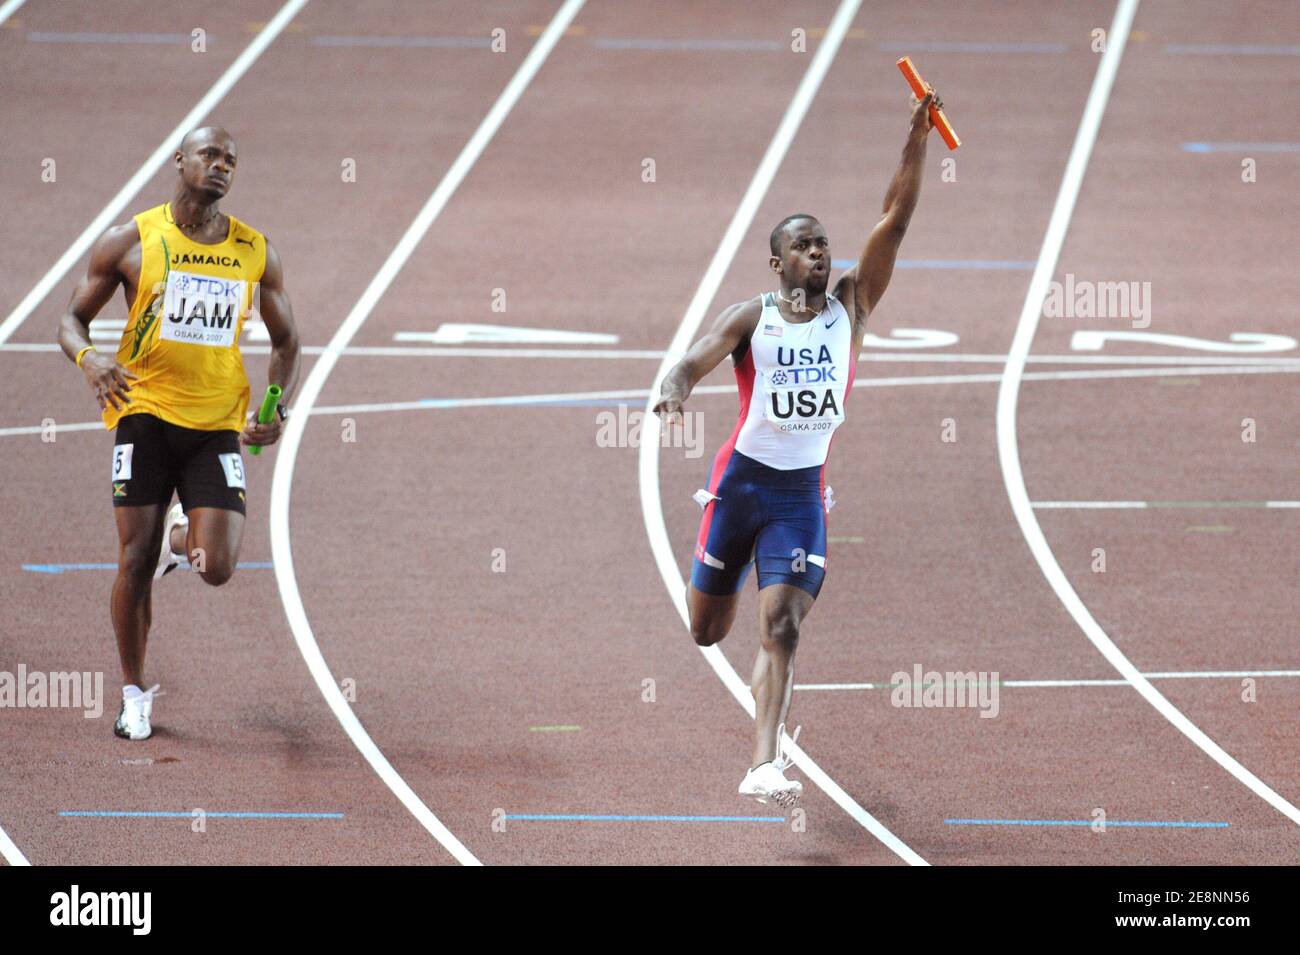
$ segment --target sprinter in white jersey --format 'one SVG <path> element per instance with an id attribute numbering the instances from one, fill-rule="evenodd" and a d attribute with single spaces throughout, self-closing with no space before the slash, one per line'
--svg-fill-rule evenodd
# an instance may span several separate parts
<path id="1" fill-rule="evenodd" d="M 696 385 L 728 355 L 732 356 L 740 394 L 739 421 L 714 460 L 706 487 L 695 495 L 704 510 L 687 597 L 691 630 L 697 645 L 710 646 L 724 638 L 734 622 L 741 589 L 751 563 L 758 568 L 760 646 L 751 683 L 757 707 L 753 761 L 740 786 L 740 794 L 791 809 L 802 793 L 802 784 L 784 777 L 789 761 L 781 747 L 793 683 L 793 661 L 801 627 L 822 585 L 826 568 L 826 513 L 831 503 L 823 472 L 833 434 L 843 420 L 866 320 L 888 286 L 900 244 L 918 200 L 930 123 L 929 106 L 942 104 L 933 92 L 920 102 L 913 97 L 912 122 L 899 167 L 888 189 L 881 218 L 872 231 L 857 263 L 828 291 L 832 257 L 826 233 L 817 219 L 803 213 L 785 218 L 770 234 L 770 265 L 779 280 L 779 289 L 727 308 L 664 379 L 656 410 L 666 427 L 680 425 L 683 405 Z"/>

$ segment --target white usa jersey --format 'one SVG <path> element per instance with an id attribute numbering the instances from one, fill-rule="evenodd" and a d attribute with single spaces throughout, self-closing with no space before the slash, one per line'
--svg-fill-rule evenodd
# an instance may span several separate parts
<path id="1" fill-rule="evenodd" d="M 762 312 L 744 357 L 735 367 L 740 394 L 740 417 L 730 443 L 737 452 L 775 469 L 786 470 L 824 466 L 833 434 L 844 419 L 845 400 L 852 387 L 857 357 L 851 319 L 843 305 L 828 292 L 824 309 L 809 321 L 795 324 L 785 320 L 777 307 L 774 293 L 766 293 L 762 299 Z"/>

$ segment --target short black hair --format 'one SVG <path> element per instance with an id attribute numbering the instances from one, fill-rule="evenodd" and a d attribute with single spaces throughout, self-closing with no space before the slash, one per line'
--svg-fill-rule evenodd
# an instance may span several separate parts
<path id="1" fill-rule="evenodd" d="M 797 220 L 806 219 L 818 222 L 815 216 L 804 213 L 798 213 L 789 216 L 782 220 L 771 232 L 769 240 L 770 250 L 773 256 L 781 256 L 781 238 L 787 226 Z"/>

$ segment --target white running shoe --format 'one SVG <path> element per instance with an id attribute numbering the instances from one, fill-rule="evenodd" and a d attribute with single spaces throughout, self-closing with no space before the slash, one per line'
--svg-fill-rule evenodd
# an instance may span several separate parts
<path id="1" fill-rule="evenodd" d="M 122 708 L 119 716 L 114 725 L 114 733 L 119 737 L 132 740 L 144 740 L 152 735 L 151 715 L 154 696 L 160 693 L 160 686 L 156 684 L 149 689 L 128 697 L 124 692 Z"/>
<path id="2" fill-rule="evenodd" d="M 165 518 L 159 558 L 154 575 L 155 580 L 160 579 L 178 566 L 180 562 L 186 559 L 185 554 L 176 554 L 171 549 L 171 533 L 174 527 L 179 526 L 188 527 L 188 518 L 185 514 L 182 503 L 178 502 L 168 510 Z"/>
<path id="3" fill-rule="evenodd" d="M 752 798 L 763 804 L 772 802 L 788 810 L 793 808 L 802 795 L 803 787 L 800 781 L 786 779 L 784 772 L 792 763 L 784 751 L 784 723 L 778 729 L 777 759 L 748 770 L 738 790 L 740 795 Z M 792 743 L 797 740 L 801 727 L 797 727 L 792 739 Z"/>

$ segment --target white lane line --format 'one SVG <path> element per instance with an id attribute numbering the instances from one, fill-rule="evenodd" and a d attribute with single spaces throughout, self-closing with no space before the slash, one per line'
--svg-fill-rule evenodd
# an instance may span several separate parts
<path id="1" fill-rule="evenodd" d="M 80 259 L 100 235 L 112 225 L 125 207 L 174 153 L 183 136 L 209 114 L 309 0 L 288 0 L 208 91 L 167 136 L 122 188 L 0 325 L 0 344 L 4 343 L 21 324 L 41 303 L 53 288 Z"/>
<path id="2" fill-rule="evenodd" d="M 1209 367 L 1189 366 L 1174 368 L 1130 368 L 1036 372 L 1022 373 L 1022 380 L 1041 381 L 1056 381 L 1156 377 L 1174 377 L 1284 373 L 1300 372 L 1300 364 L 1285 366 L 1223 366 L 1217 365 Z"/>
<path id="3" fill-rule="evenodd" d="M 642 360 L 659 359 L 664 353 L 660 351 L 608 349 L 467 347 L 400 346 L 354 346 L 345 350 L 344 355 L 372 357 L 472 357 L 546 359 Z"/>
<path id="4" fill-rule="evenodd" d="M 333 336 L 324 354 L 312 367 L 295 402 L 284 433 L 273 476 L 270 506 L 272 553 L 276 577 L 285 611 L 300 651 L 328 704 L 363 756 L 416 819 L 462 864 L 479 865 L 478 859 L 450 832 L 397 772 L 368 734 L 343 696 L 324 659 L 307 617 L 294 569 L 289 520 L 293 472 L 309 414 L 343 348 L 357 332 L 491 140 L 580 9 L 585 0 L 566 0 L 544 31 L 456 159 Z"/>
<path id="5" fill-rule="evenodd" d="M 1258 365 L 1300 366 L 1300 357 L 1273 358 L 1193 355 L 1179 355 L 1115 355 L 1041 354 L 1026 356 L 1026 361 L 1032 364 L 1131 365 L 1231 365 L 1235 366 Z M 858 357 L 861 362 L 884 362 L 987 363 L 1005 365 L 1009 355 L 978 353 L 886 353 L 864 352 Z"/>
<path id="6" fill-rule="evenodd" d="M 56 433 L 70 432 L 95 431 L 103 432 L 106 430 L 102 421 L 93 421 L 62 424 L 57 425 Z M 42 425 L 35 426 L 26 426 L 12 427 L 0 429 L 0 437 L 42 435 L 48 430 Z"/>
<path id="7" fill-rule="evenodd" d="M 390 412 L 395 411 L 527 405 L 581 401 L 644 399 L 656 392 L 643 389 L 624 389 L 570 393 L 560 393 L 472 398 L 426 399 L 396 402 L 357 404 L 312 408 L 309 414 L 345 414 Z M 1001 374 L 978 375 L 914 376 L 883 378 L 856 378 L 854 388 L 881 388 L 923 385 L 982 384 L 1001 383 Z M 1101 371 L 1045 373 L 1029 373 L 1024 376 L 1028 380 L 1079 380 L 1116 377 L 1119 371 Z M 692 396 L 711 395 L 735 395 L 735 384 L 698 386 Z M 1217 369 L 1201 369 L 1208 374 L 1247 373 L 1271 371 L 1267 369 Z M 9 433 L 38 434 L 42 428 L 32 427 L 0 430 L 0 438 Z M 1162 368 L 1138 372 L 1146 376 L 1161 376 L 1172 373 Z M 1278 502 L 1278 506 L 1286 506 L 1284 502 Z"/>
<path id="8" fill-rule="evenodd" d="M 1197 501 L 1193 500 L 1181 501 L 1111 501 L 1088 500 L 1084 501 L 1045 501 L 1031 502 L 1034 509 L 1205 509 L 1300 508 L 1300 501 L 1291 500 L 1241 501 Z"/>
<path id="9" fill-rule="evenodd" d="M 340 353 L 346 357 L 472 357 L 536 359 L 661 360 L 667 353 L 663 350 L 421 346 L 349 346 Z M 1205 356 L 1123 356 L 1109 357 L 1066 355 L 1039 355 L 1026 358 L 1030 364 L 1147 365 L 1195 366 L 1198 373 L 1203 365 L 1231 366 L 1235 369 L 1250 366 L 1267 366 L 1286 371 L 1300 371 L 1300 358 L 1272 358 Z M 859 356 L 859 362 L 946 363 L 981 363 L 1005 365 L 1007 355 L 960 354 L 930 355 L 924 353 L 896 354 L 863 352 Z M 62 352 L 57 343 L 32 343 L 0 344 L 0 352 Z M 246 345 L 240 344 L 242 354 L 269 354 L 271 350 L 267 345 Z M 328 346 L 308 346 L 301 348 L 305 354 L 324 354 Z M 1189 368 L 1182 368 L 1176 373 L 1186 375 L 1195 373 Z M 105 336 L 102 341 L 112 341 L 111 337 Z"/>
<path id="10" fill-rule="evenodd" d="M 560 393 L 454 399 L 431 399 L 403 402 L 360 404 L 313 408 L 311 414 L 344 414 L 385 412 L 407 410 L 442 410 L 479 407 L 532 406 L 543 404 L 582 401 L 628 401 L 645 399 L 647 393 L 645 389 L 629 389 L 594 392 Z"/>
<path id="11" fill-rule="evenodd" d="M 395 402 L 354 404 L 306 409 L 301 412 L 309 415 L 372 413 L 413 410 L 438 410 L 454 408 L 508 406 L 602 400 L 645 399 L 651 392 L 646 389 L 614 390 L 474 398 L 424 399 Z M 1203 374 L 1241 374 L 1272 373 L 1291 369 L 1215 368 L 1174 371 L 1162 369 L 1025 373 L 1024 380 L 1083 380 L 1118 377 L 1157 377 L 1174 374 L 1183 375 L 1191 371 Z M 856 378 L 854 388 L 861 388 L 984 383 L 1001 383 L 1002 375 L 990 373 L 971 375 L 912 376 L 880 378 Z M 56 433 L 104 430 L 101 421 L 56 424 Z M 0 437 L 41 435 L 47 429 L 42 425 L 0 428 Z M 699 386 L 694 390 L 693 396 L 735 394 L 735 384 Z M 1094 502 L 1037 502 L 1035 507 L 1068 506 L 1090 506 Z M 1297 503 L 1288 501 L 1265 501 L 1267 507 L 1294 507 Z M 1135 506 L 1125 502 L 1108 502 L 1118 506 Z M 1099 507 L 1107 502 L 1095 502 Z M 247 355 L 251 349 L 242 349 Z"/>
<path id="12" fill-rule="evenodd" d="M 197 120 L 210 111 L 308 0 L 290 0 L 254 40 L 162 144 L 47 273 L 0 325 L 1 346 L 105 229 L 173 151 L 179 139 Z M 0 828 L 0 852 L 11 865 L 26 865 L 30 864 L 10 838 Z M 0 7 L 0 25 L 23 5 L 24 0 L 10 0 Z M 90 430 L 78 425 L 69 425 L 66 430 Z M 102 426 L 102 422 L 94 422 L 89 427 Z M 16 430 L 6 428 L 0 435 Z"/>
<path id="13" fill-rule="evenodd" d="M 23 6 L 26 0 L 8 0 L 2 5 L 0 5 L 0 26 L 9 19 L 17 10 Z M 1 830 L 0 832 L 0 837 L 4 836 Z M 4 845 L 1 841 L 0 845 Z"/>
<path id="14" fill-rule="evenodd" d="M 1148 506 L 1146 501 L 1040 501 L 1032 503 L 1032 507 L 1042 509 L 1142 509 Z"/>
<path id="15" fill-rule="evenodd" d="M 0 828 L 0 854 L 10 866 L 31 866 L 30 862 L 2 828 Z"/>
<path id="16" fill-rule="evenodd" d="M 686 582 L 680 576 L 666 528 L 659 488 L 659 430 L 657 418 L 649 412 L 663 378 L 687 348 L 703 320 L 734 257 L 862 1 L 842 0 L 829 28 L 784 115 L 685 314 L 658 369 L 646 403 L 639 458 L 639 483 L 643 518 L 658 570 L 683 623 L 689 624 L 684 595 Z M 926 865 L 926 861 L 873 817 L 824 772 L 802 749 L 787 740 L 787 748 L 806 775 L 846 812 L 898 856 L 913 865 Z M 699 649 L 728 690 L 752 718 L 755 704 L 751 693 L 717 646 Z"/>
<path id="17" fill-rule="evenodd" d="M 1191 671 L 1147 672 L 1142 675 L 1148 679 L 1292 678 L 1300 676 L 1300 670 L 1248 670 L 1244 671 Z M 1047 679 L 1043 680 L 996 680 L 998 686 L 1025 688 L 1057 688 L 1099 686 L 1130 686 L 1129 681 L 1124 679 Z M 823 683 L 795 684 L 796 691 L 847 691 L 892 689 L 899 684 L 887 682 L 865 682 L 861 683 Z"/>
<path id="18" fill-rule="evenodd" d="M 996 425 L 999 458 L 1010 503 L 1025 540 L 1046 579 L 1066 609 L 1096 648 L 1155 709 L 1196 745 L 1252 791 L 1299 825 L 1300 811 L 1240 764 L 1169 702 L 1113 643 L 1074 590 L 1048 544 L 1029 500 L 1020 461 L 1017 434 L 1017 398 L 1026 360 L 1036 331 L 1048 287 L 1054 273 L 1093 146 L 1138 5 L 1138 0 L 1120 0 L 1084 111 L 1021 312 L 998 395 Z"/>

